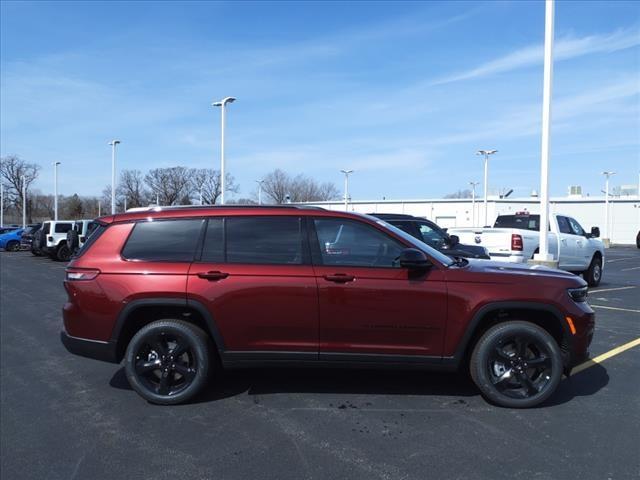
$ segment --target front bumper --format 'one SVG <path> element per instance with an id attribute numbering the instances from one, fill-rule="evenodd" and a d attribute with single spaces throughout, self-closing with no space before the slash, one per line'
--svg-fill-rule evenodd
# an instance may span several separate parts
<path id="1" fill-rule="evenodd" d="M 98 341 L 70 336 L 65 330 L 60 333 L 61 342 L 70 353 L 85 357 L 113 363 L 118 363 L 115 343 Z"/>

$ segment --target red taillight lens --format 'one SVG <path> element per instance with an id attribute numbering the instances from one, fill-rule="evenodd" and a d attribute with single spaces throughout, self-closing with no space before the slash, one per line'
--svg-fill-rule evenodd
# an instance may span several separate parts
<path id="1" fill-rule="evenodd" d="M 523 249 L 523 245 L 522 236 L 518 234 L 512 234 L 511 239 L 511 250 L 518 251 L 522 251 Z"/>
<path id="2" fill-rule="evenodd" d="M 82 281 L 93 280 L 99 275 L 100 271 L 96 269 L 86 269 L 74 268 L 70 268 L 66 270 L 66 281 Z"/>

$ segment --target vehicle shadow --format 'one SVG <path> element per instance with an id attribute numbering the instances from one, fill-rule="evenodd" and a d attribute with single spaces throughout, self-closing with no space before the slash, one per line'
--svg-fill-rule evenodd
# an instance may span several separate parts
<path id="1" fill-rule="evenodd" d="M 396 370 L 309 368 L 305 369 L 285 368 L 231 370 L 219 373 L 216 380 L 188 404 L 206 403 L 243 394 L 253 396 L 283 393 L 302 394 L 306 393 L 325 394 L 396 395 L 470 397 L 479 396 L 479 392 L 469 377 L 463 373 L 441 373 L 411 370 L 407 371 Z M 564 404 L 576 397 L 593 395 L 609 383 L 609 376 L 603 365 L 597 364 L 575 375 L 563 378 L 553 396 L 538 407 L 542 408 Z M 123 368 L 119 368 L 109 382 L 112 388 L 131 390 Z"/>

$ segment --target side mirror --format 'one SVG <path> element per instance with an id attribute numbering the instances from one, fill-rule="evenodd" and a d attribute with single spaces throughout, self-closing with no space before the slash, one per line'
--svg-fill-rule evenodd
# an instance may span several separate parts
<path id="1" fill-rule="evenodd" d="M 452 247 L 460 243 L 459 237 L 456 235 L 450 235 L 449 238 L 449 243 Z"/>
<path id="2" fill-rule="evenodd" d="M 599 227 L 592 227 L 591 230 L 591 237 L 596 238 L 598 238 L 600 235 L 600 231 Z"/>
<path id="3" fill-rule="evenodd" d="M 443 228 L 442 227 L 442 231 L 445 233 L 447 233 L 448 229 L 447 227 Z"/>
<path id="4" fill-rule="evenodd" d="M 413 248 L 408 248 L 401 251 L 399 258 L 399 263 L 402 268 L 407 268 L 411 270 L 426 269 L 432 265 L 425 253 L 420 250 Z"/>

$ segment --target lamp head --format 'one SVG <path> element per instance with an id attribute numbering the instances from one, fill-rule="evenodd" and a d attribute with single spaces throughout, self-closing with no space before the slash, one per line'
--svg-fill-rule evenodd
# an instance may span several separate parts
<path id="1" fill-rule="evenodd" d="M 228 103 L 232 103 L 237 99 L 234 97 L 226 97 L 221 100 L 222 101 L 214 102 L 213 101 L 212 106 L 221 107 L 219 106 L 224 106 Z"/>

